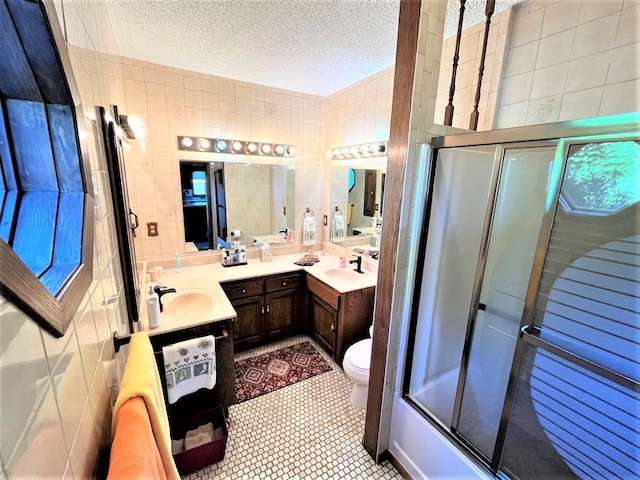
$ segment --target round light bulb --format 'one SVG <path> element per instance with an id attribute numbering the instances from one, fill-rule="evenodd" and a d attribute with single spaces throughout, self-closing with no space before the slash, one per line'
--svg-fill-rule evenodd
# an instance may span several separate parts
<path id="1" fill-rule="evenodd" d="M 373 143 L 369 145 L 369 151 L 370 153 L 374 153 L 378 152 L 379 145 L 375 143 Z"/>
<path id="2" fill-rule="evenodd" d="M 258 148 L 256 144 L 252 142 L 248 144 L 247 147 L 248 152 L 253 153 L 257 152 Z"/>
<path id="3" fill-rule="evenodd" d="M 272 150 L 272 146 L 268 144 L 262 144 L 261 146 L 261 150 L 263 154 L 270 154 Z"/>
<path id="4" fill-rule="evenodd" d="M 193 144 L 193 139 L 190 137 L 183 137 L 181 141 L 182 146 L 186 148 L 190 148 Z"/>
<path id="5" fill-rule="evenodd" d="M 211 145 L 211 143 L 208 139 L 204 138 L 202 138 L 199 143 L 201 148 L 205 150 L 209 149 Z"/>
<path id="6" fill-rule="evenodd" d="M 275 148 L 275 153 L 279 155 L 282 155 L 284 152 L 284 146 L 280 145 L 277 145 Z"/>
<path id="7" fill-rule="evenodd" d="M 358 148 L 358 153 L 361 154 L 366 154 L 368 150 L 367 146 L 365 145 L 360 145 Z"/>
<path id="8" fill-rule="evenodd" d="M 286 151 L 286 155 L 289 156 L 295 156 L 296 152 L 296 150 L 295 146 L 288 146 Z"/>
<path id="9" fill-rule="evenodd" d="M 216 143 L 216 148 L 221 151 L 226 150 L 227 146 L 227 145 L 226 141 L 222 140 L 218 140 Z"/>
<path id="10" fill-rule="evenodd" d="M 242 143 L 239 141 L 234 141 L 232 144 L 232 150 L 236 151 L 236 152 L 241 150 L 242 148 Z"/>
<path id="11" fill-rule="evenodd" d="M 349 153 L 353 156 L 357 156 L 359 152 L 359 150 L 357 146 L 352 146 L 351 148 L 350 146 Z"/>

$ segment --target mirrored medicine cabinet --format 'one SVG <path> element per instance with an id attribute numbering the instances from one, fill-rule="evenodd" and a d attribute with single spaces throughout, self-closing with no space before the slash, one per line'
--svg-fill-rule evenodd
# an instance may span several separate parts
<path id="1" fill-rule="evenodd" d="M 285 231 L 295 229 L 295 167 L 291 165 L 257 163 L 185 161 L 180 160 L 180 170 L 186 251 L 217 249 L 225 245 L 227 238 L 251 247 L 258 240 L 269 238 L 268 243 L 277 243 L 280 238 L 285 241 Z"/>

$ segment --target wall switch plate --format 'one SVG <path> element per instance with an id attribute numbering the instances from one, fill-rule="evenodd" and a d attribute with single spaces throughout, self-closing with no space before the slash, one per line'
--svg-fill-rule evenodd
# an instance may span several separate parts
<path id="1" fill-rule="evenodd" d="M 148 237 L 153 237 L 158 236 L 158 226 L 157 222 L 148 222 L 147 225 Z"/>

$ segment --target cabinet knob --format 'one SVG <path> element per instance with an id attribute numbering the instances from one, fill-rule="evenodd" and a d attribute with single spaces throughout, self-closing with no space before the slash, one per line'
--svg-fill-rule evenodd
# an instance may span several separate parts
<path id="1" fill-rule="evenodd" d="M 282 283 L 282 286 L 286 286 L 287 284 L 286 280 L 285 282 L 284 280 Z"/>
<path id="2" fill-rule="evenodd" d="M 266 312 L 269 313 L 270 311 L 270 307 L 267 303 L 266 308 Z"/>
<path id="3" fill-rule="evenodd" d="M 335 323 L 332 323 L 330 327 L 331 331 L 335 331 Z"/>
<path id="4" fill-rule="evenodd" d="M 261 313 L 263 314 L 265 313 L 265 309 L 264 305 L 262 306 L 261 307 Z"/>
<path id="5" fill-rule="evenodd" d="M 241 292 L 242 293 L 246 293 L 246 289 L 242 289 Z"/>

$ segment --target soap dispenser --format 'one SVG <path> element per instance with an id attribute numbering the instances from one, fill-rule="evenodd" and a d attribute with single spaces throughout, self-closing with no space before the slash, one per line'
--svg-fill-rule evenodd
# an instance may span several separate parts
<path id="1" fill-rule="evenodd" d="M 150 328 L 156 328 L 160 326 L 161 322 L 160 306 L 160 302 L 158 294 L 153 290 L 153 286 L 149 286 L 149 291 L 147 295 L 146 301 L 147 315 Z"/>

